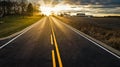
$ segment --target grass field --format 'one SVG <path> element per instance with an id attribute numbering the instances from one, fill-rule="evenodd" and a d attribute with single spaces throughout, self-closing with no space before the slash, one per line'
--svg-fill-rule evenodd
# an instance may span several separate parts
<path id="1" fill-rule="evenodd" d="M 29 16 L 31 17 L 26 16 L 22 17 L 24 16 L 7 16 L 1 19 L 0 20 L 1 24 L 0 22 L 0 38 L 8 36 L 23 29 L 32 24 L 36 22 L 42 18 L 42 16 Z"/>
<path id="2" fill-rule="evenodd" d="M 76 28 L 81 31 L 99 40 L 116 49 L 120 51 L 120 18 L 95 18 L 81 17 L 57 17 L 60 19 L 65 21 L 63 22 L 65 22 L 70 25 L 74 27 L 75 28 Z"/>

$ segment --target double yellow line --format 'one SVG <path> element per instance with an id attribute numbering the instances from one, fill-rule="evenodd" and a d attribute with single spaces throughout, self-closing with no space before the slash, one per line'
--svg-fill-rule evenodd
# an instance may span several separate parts
<path id="1" fill-rule="evenodd" d="M 56 51 L 56 54 L 57 54 L 57 59 L 58 59 L 59 67 L 63 67 L 62 60 L 61 61 L 60 52 L 59 52 L 57 41 L 55 36 L 54 29 L 53 29 L 52 23 L 50 22 L 51 25 L 52 34 L 51 34 L 51 44 L 55 46 L 55 51 L 54 50 L 52 50 L 52 62 L 53 62 L 53 67 L 56 67 L 55 52 Z M 51 21 L 51 20 L 50 20 Z"/>

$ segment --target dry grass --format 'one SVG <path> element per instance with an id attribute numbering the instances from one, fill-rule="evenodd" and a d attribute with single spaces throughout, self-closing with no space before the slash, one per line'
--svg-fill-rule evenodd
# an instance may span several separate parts
<path id="1" fill-rule="evenodd" d="M 70 25 L 89 35 L 105 43 L 114 48 L 118 50 L 120 50 L 120 18 L 94 18 L 80 17 L 57 17 L 60 19 L 65 21 L 63 22 L 65 22 Z"/>

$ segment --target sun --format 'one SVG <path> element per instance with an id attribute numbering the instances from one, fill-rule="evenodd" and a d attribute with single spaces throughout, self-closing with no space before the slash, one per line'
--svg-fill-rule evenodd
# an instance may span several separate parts
<path id="1" fill-rule="evenodd" d="M 51 5 L 41 5 L 39 9 L 41 12 L 43 14 L 47 16 L 53 15 L 57 15 L 61 13 L 62 11 L 66 11 L 71 10 L 71 7 L 68 5 L 53 5 L 55 6 Z"/>
<path id="2" fill-rule="evenodd" d="M 47 16 L 50 16 L 52 13 L 52 9 L 53 11 L 52 7 L 46 6 L 41 6 L 40 9 L 42 13 L 43 14 Z"/>

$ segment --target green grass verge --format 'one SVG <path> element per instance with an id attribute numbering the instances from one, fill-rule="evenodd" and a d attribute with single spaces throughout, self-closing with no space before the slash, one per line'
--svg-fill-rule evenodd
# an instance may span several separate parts
<path id="1" fill-rule="evenodd" d="M 0 20 L 1 21 L 3 22 L 1 23 L 0 24 L 0 38 L 8 36 L 19 31 L 20 31 L 28 26 L 29 26 L 36 22 L 42 18 L 42 16 L 29 16 L 31 17 L 26 16 L 22 17 L 24 16 L 7 16 L 1 19 Z"/>

